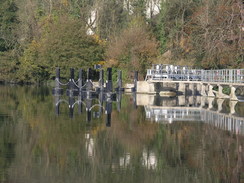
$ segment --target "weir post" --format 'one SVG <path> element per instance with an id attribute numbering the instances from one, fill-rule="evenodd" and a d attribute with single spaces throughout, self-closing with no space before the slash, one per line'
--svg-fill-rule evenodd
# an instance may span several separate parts
<path id="1" fill-rule="evenodd" d="M 83 71 L 81 68 L 79 71 L 79 75 L 78 84 L 80 91 L 82 90 L 83 82 L 82 73 L 83 75 Z"/>
<path id="2" fill-rule="evenodd" d="M 91 75 L 91 68 L 88 68 L 87 70 L 87 74 L 86 87 L 86 91 L 91 91 L 92 89 Z"/>
<path id="3" fill-rule="evenodd" d="M 60 68 L 56 68 L 56 72 L 55 83 L 55 88 L 52 89 L 52 93 L 55 95 L 61 95 L 63 92 L 63 90 L 60 85 Z"/>
<path id="4" fill-rule="evenodd" d="M 60 88 L 60 68 L 56 68 L 56 73 L 55 84 L 55 88 L 58 89 Z"/>
<path id="5" fill-rule="evenodd" d="M 112 76 L 112 68 L 107 68 L 107 74 L 106 89 L 107 92 L 112 92 L 113 91 Z"/>
<path id="6" fill-rule="evenodd" d="M 124 90 L 126 89 L 122 88 L 122 71 L 120 70 L 118 70 L 118 75 L 117 84 L 117 88 L 115 88 L 116 92 L 124 92 Z"/>
<path id="7" fill-rule="evenodd" d="M 102 68 L 99 72 L 99 85 L 100 91 L 103 91 L 104 89 L 104 71 Z"/>
<path id="8" fill-rule="evenodd" d="M 74 83 L 74 68 L 70 68 L 70 74 L 69 85 L 68 83 L 69 87 L 68 85 L 67 95 L 70 97 L 73 97 L 74 95 L 75 84 Z"/>

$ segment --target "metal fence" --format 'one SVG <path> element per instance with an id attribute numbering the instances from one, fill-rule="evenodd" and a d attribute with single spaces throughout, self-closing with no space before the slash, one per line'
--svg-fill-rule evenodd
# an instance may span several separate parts
<path id="1" fill-rule="evenodd" d="M 195 81 L 212 82 L 233 83 L 244 83 L 244 69 L 232 69 L 212 70 L 205 70 L 191 69 L 187 70 L 187 69 L 178 68 L 176 69 L 149 69 L 147 70 L 147 74 L 145 80 L 165 80 L 186 81 Z"/>
<path id="2" fill-rule="evenodd" d="M 221 70 L 202 70 L 202 75 L 201 73 L 202 81 L 211 82 L 215 82 L 232 83 L 244 83 L 244 69 L 225 69 Z"/>

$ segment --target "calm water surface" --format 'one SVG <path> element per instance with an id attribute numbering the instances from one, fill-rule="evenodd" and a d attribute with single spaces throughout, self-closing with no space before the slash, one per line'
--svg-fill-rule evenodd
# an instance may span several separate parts
<path id="1" fill-rule="evenodd" d="M 156 96 L 139 96 L 122 95 L 121 108 L 118 112 L 118 103 L 112 103 L 113 110 L 111 116 L 111 127 L 106 127 L 106 114 L 99 114 L 99 107 L 93 107 L 91 121 L 87 122 L 86 112 L 79 114 L 78 107 L 74 107 L 74 116 L 70 118 L 68 106 L 65 102 L 60 103 L 59 115 L 55 115 L 55 98 L 51 95 L 51 88 L 46 88 L 6 86 L 0 86 L 0 182 L 9 183 L 77 183 L 96 183 L 160 183 L 164 182 L 173 183 L 183 182 L 202 183 L 215 183 L 244 182 L 244 104 L 240 102 L 236 104 L 228 101 L 219 101 L 201 98 L 175 98 L 169 99 Z"/>

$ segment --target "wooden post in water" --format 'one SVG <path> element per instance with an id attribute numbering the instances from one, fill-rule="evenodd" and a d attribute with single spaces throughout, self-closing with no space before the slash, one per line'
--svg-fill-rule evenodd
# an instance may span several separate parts
<path id="1" fill-rule="evenodd" d="M 68 86 L 69 84 L 69 89 L 67 90 L 67 94 L 69 97 L 73 97 L 74 95 L 75 84 L 74 83 L 74 68 L 70 68 L 70 77 L 69 82 Z"/>
<path id="2" fill-rule="evenodd" d="M 118 70 L 118 75 L 117 86 L 118 84 L 117 88 L 114 89 L 118 92 L 124 92 L 124 88 L 122 88 L 122 71 L 120 70 Z"/>
<path id="3" fill-rule="evenodd" d="M 118 72 L 118 89 L 121 89 L 122 87 L 122 71 L 120 69 Z"/>
<path id="4" fill-rule="evenodd" d="M 113 91 L 112 78 L 112 68 L 107 68 L 107 75 L 106 90 L 108 92 L 112 92 Z"/>
<path id="5" fill-rule="evenodd" d="M 80 91 L 83 89 L 81 89 L 83 85 L 83 77 L 82 79 L 83 70 L 81 69 L 79 71 L 79 75 L 78 84 Z"/>
<path id="6" fill-rule="evenodd" d="M 90 98 L 91 98 L 92 94 L 91 92 L 92 90 L 91 73 L 91 68 L 89 68 L 87 69 L 87 73 L 86 88 L 86 95 L 87 99 Z"/>
<path id="7" fill-rule="evenodd" d="M 58 68 L 56 68 L 56 72 L 55 83 L 55 88 L 52 89 L 52 93 L 55 95 L 62 95 L 63 91 L 62 87 L 61 89 L 60 78 L 60 69 Z"/>
<path id="8" fill-rule="evenodd" d="M 55 88 L 58 89 L 60 88 L 60 68 L 56 68 L 56 73 L 55 84 Z"/>

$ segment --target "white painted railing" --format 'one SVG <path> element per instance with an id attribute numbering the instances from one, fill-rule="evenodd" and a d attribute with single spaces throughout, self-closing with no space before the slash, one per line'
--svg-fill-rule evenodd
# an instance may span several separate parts
<path id="1" fill-rule="evenodd" d="M 191 70 L 177 69 L 172 70 L 168 69 L 149 69 L 148 68 L 147 73 L 145 80 L 165 80 L 186 81 L 199 81 L 208 82 L 229 83 L 244 83 L 244 69 L 232 69 L 212 70 L 205 70 L 189 69 Z"/>

